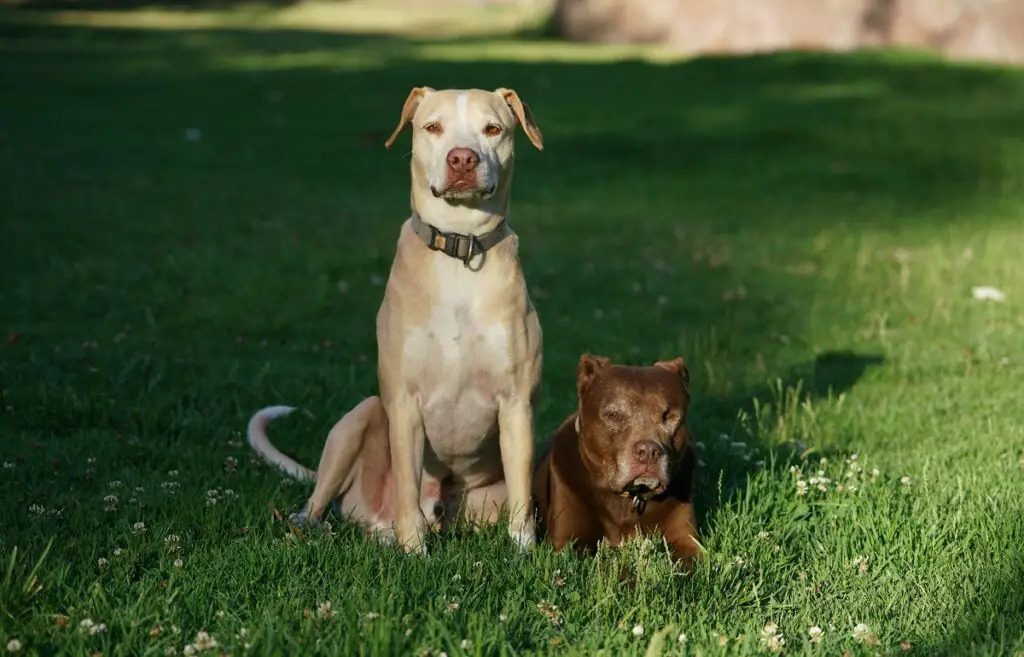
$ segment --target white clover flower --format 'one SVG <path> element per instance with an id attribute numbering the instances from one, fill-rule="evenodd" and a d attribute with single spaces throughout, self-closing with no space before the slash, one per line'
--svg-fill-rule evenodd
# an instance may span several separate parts
<path id="1" fill-rule="evenodd" d="M 808 629 L 808 633 L 809 639 L 812 644 L 817 644 L 821 642 L 824 631 L 818 626 L 814 626 Z"/>
<path id="2" fill-rule="evenodd" d="M 87 634 L 94 636 L 103 633 L 108 629 L 105 623 L 95 623 L 91 618 L 85 618 L 80 622 L 79 627 L 80 633 Z"/>
<path id="3" fill-rule="evenodd" d="M 9 653 L 16 653 L 22 650 L 23 646 L 20 640 L 16 638 L 13 638 L 7 643 L 6 648 Z"/>
<path id="4" fill-rule="evenodd" d="M 213 649 L 219 645 L 216 639 L 205 631 L 198 631 L 194 639 L 193 644 L 198 650 L 203 651 Z"/>
<path id="5" fill-rule="evenodd" d="M 854 629 L 852 635 L 855 640 L 861 643 L 866 643 L 873 646 L 879 642 L 878 638 L 872 633 L 867 625 L 863 623 L 858 623 Z"/>
<path id="6" fill-rule="evenodd" d="M 146 531 L 146 527 L 144 523 L 140 521 L 133 524 L 133 533 L 140 534 Z"/>
<path id="7" fill-rule="evenodd" d="M 912 482 L 912 478 L 908 476 L 904 476 L 900 478 L 900 483 L 905 486 L 911 486 Z"/>
<path id="8" fill-rule="evenodd" d="M 101 557 L 97 559 L 97 565 L 101 567 L 105 567 L 108 563 L 108 559 Z"/>
<path id="9" fill-rule="evenodd" d="M 178 558 L 174 560 L 173 565 L 175 568 L 182 568 L 183 566 L 183 560 L 180 558 Z"/>
<path id="10" fill-rule="evenodd" d="M 777 653 L 782 651 L 786 642 L 784 635 L 780 634 L 774 634 L 769 636 L 763 637 L 763 642 L 766 648 L 771 652 Z"/>
<path id="11" fill-rule="evenodd" d="M 632 629 L 632 633 L 635 637 L 639 637 L 643 636 L 644 632 L 644 628 L 642 624 L 635 624 Z"/>

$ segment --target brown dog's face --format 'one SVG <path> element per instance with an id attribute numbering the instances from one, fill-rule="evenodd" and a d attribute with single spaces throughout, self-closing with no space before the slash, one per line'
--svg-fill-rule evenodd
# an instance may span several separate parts
<path id="1" fill-rule="evenodd" d="M 651 366 L 631 366 L 613 365 L 607 358 L 584 354 L 576 370 L 580 410 L 577 421 L 581 454 L 595 485 L 619 495 L 647 500 L 661 494 L 666 490 L 687 446 L 688 434 L 685 423 L 689 401 L 689 374 L 682 358 L 658 362 Z"/>

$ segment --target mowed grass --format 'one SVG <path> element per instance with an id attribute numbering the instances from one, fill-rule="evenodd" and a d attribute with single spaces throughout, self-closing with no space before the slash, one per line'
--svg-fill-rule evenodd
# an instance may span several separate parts
<path id="1" fill-rule="evenodd" d="M 651 64 L 605 48 L 496 36 L 445 41 L 251 27 L 143 29 L 57 25 L 45 15 L 6 12 L 0 25 L 0 326 L 6 338 L 0 349 L 0 645 L 46 655 L 166 655 L 219 644 L 207 654 L 656 655 L 851 654 L 1013 655 L 1024 651 L 1024 352 L 1024 73 L 895 53 L 837 56 L 798 54 Z M 242 434 L 250 413 L 267 404 L 292 403 L 307 411 L 271 425 L 272 439 L 311 466 L 333 421 L 376 388 L 374 321 L 400 225 L 408 213 L 408 134 L 391 151 L 382 148 L 410 86 L 516 88 L 531 106 L 547 138 L 543 153 L 520 138 L 511 220 L 545 335 L 544 389 L 535 429 L 540 444 L 574 406 L 574 366 L 584 350 L 637 364 L 682 354 L 693 376 L 691 423 L 703 448 L 697 496 L 705 556 L 693 574 L 672 573 L 659 542 L 641 542 L 587 559 L 543 547 L 518 555 L 500 527 L 476 535 L 432 537 L 423 560 L 374 544 L 343 522 L 293 541 L 269 509 L 295 510 L 309 492 L 251 459 Z M 977 284 L 1005 291 L 1004 303 L 972 299 Z"/>

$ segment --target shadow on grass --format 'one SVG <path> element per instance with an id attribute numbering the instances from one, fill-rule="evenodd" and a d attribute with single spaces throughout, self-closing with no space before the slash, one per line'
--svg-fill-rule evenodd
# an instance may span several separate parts
<path id="1" fill-rule="evenodd" d="M 696 505 L 700 526 L 707 527 L 719 505 L 728 504 L 743 492 L 749 477 L 762 467 L 758 462 L 774 451 L 778 463 L 784 465 L 796 463 L 805 443 L 810 437 L 783 431 L 786 443 L 780 442 L 777 427 L 763 426 L 766 422 L 795 424 L 797 408 L 803 404 L 835 399 L 849 392 L 870 368 L 882 365 L 886 359 L 880 354 L 860 354 L 847 350 L 823 352 L 808 363 L 795 366 L 775 380 L 774 385 L 766 383 L 742 389 L 732 395 L 711 395 L 695 399 L 691 413 L 691 424 L 695 439 L 703 443 L 702 457 L 705 462 L 697 473 Z M 739 455 L 729 447 L 733 440 L 751 440 L 753 444 L 746 446 Z M 831 459 L 836 453 L 834 446 L 818 446 L 815 451 L 818 455 Z M 766 414 L 766 403 L 771 406 Z"/>
<path id="2" fill-rule="evenodd" d="M 156 387 L 194 386 L 189 379 L 228 381 L 216 396 L 190 391 L 180 440 L 201 446 L 220 421 L 241 427 L 248 411 L 278 400 L 323 408 L 321 436 L 338 415 L 376 387 L 371 366 L 354 367 L 348 387 L 338 391 L 337 368 L 375 350 L 371 323 L 394 248 L 395 230 L 408 209 L 406 142 L 391 152 L 382 149 L 410 86 L 515 87 L 530 104 L 546 136 L 546 149 L 537 154 L 521 139 L 512 220 L 523 244 L 522 259 L 545 330 L 544 400 L 537 416 L 542 441 L 573 406 L 574 364 L 584 350 L 635 363 L 681 354 L 689 361 L 696 394 L 692 416 L 699 439 L 735 431 L 738 411 L 772 395 L 769 378 L 819 399 L 849 391 L 882 356 L 808 344 L 808 320 L 818 294 L 835 294 L 843 285 L 822 279 L 828 266 L 817 238 L 841 228 L 908 235 L 1000 213 L 1000 195 L 991 193 L 1008 175 L 1000 144 L 1024 131 L 1024 87 L 1018 74 L 875 54 L 851 56 L 796 54 L 701 59 L 682 64 L 564 62 L 521 39 L 509 42 L 509 55 L 494 54 L 492 42 L 467 39 L 442 43 L 296 31 L 152 32 L 0 23 L 0 82 L 16 92 L 2 119 L 18 118 L 19 131 L 0 131 L 0 189 L 13 207 L 0 220 L 3 241 L 21 247 L 1 265 L 5 281 L 33 277 L 57 291 L 21 295 L 3 311 L 6 325 L 45 326 L 41 319 L 102 332 L 99 308 L 117 307 L 113 321 L 147 327 L 175 367 L 127 368 L 110 392 L 90 373 L 70 374 L 135 411 L 98 410 L 98 397 L 54 398 L 4 422 L 18 435 L 78 428 L 156 433 L 181 422 L 182 395 L 148 395 Z M 70 293 L 53 272 L 54 263 L 75 263 L 100 252 L 113 266 L 96 274 L 108 290 L 65 303 Z M 723 455 L 729 483 L 717 500 L 708 477 L 699 506 L 704 518 L 742 486 L 750 466 Z M 308 344 L 329 334 L 344 354 L 329 361 L 308 358 Z M 314 463 L 321 445 L 306 435 L 292 453 Z M 26 361 L 10 370 L 29 384 L 39 363 Z M 201 126 L 202 145 L 181 142 L 182 128 Z M 159 456 L 139 449 L 124 456 L 144 466 Z M 260 351 L 254 345 L 269 335 L 282 351 Z M 119 306 L 127 299 L 156 298 L 148 307 Z M 163 289 L 144 274 L 171 257 L 177 261 L 151 275 Z M 269 379 L 264 368 L 270 358 L 281 364 Z M 280 388 L 300 399 L 272 400 Z M 297 343 L 307 351 L 285 355 Z"/>

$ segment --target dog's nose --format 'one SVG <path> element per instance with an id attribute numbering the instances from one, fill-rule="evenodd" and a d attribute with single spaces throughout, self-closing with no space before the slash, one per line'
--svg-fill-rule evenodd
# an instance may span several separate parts
<path id="1" fill-rule="evenodd" d="M 454 148 L 447 153 L 447 163 L 450 168 L 457 173 L 465 173 L 473 171 L 477 166 L 479 162 L 479 157 L 477 153 L 470 148 Z"/>
<path id="2" fill-rule="evenodd" d="M 648 464 L 653 462 L 660 458 L 664 455 L 664 448 L 656 442 L 644 440 L 636 443 L 633 447 L 633 455 L 636 461 L 642 464 Z"/>

